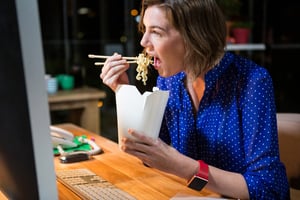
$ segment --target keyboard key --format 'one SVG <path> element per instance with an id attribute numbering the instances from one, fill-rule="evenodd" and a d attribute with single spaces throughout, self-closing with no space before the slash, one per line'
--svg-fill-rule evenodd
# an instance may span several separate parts
<path id="1" fill-rule="evenodd" d="M 81 169 L 75 169 L 61 170 L 56 172 L 57 179 L 66 186 L 79 196 L 84 199 L 93 200 L 101 199 L 102 200 L 135 200 L 137 199 L 126 192 L 118 188 L 111 183 L 87 169 L 83 168 Z"/>

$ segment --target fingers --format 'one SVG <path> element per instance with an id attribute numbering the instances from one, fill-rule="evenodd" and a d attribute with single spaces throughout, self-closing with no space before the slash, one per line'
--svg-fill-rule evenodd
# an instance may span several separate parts
<path id="1" fill-rule="evenodd" d="M 115 54 L 106 60 L 104 65 L 102 68 L 101 74 L 100 75 L 101 79 L 106 80 L 110 79 L 109 78 L 121 73 L 124 72 L 124 66 L 127 66 L 126 60 L 124 59 L 122 59 L 121 55 Z"/>
<path id="2" fill-rule="evenodd" d="M 122 82 L 123 80 L 123 83 L 127 83 L 128 78 L 126 72 L 126 71 L 129 67 L 129 65 L 125 59 L 123 59 L 121 55 L 115 53 L 115 54 L 108 58 L 106 60 L 101 72 L 100 77 L 102 79 L 103 83 L 107 85 L 113 89 L 114 91 L 118 85 L 118 84 L 122 84 Z M 122 77 L 123 75 L 123 79 Z"/>
<path id="3" fill-rule="evenodd" d="M 167 170 L 172 170 L 173 164 L 172 166 L 173 161 L 172 160 L 177 157 L 178 153 L 175 149 L 171 147 L 158 138 L 156 139 L 146 136 L 135 131 L 129 128 L 128 133 L 134 137 L 126 138 L 122 138 L 121 143 L 121 149 L 125 152 L 137 157 L 145 164 L 152 167 L 162 170 L 169 171 Z"/>
<path id="4" fill-rule="evenodd" d="M 107 74 L 113 69 L 121 65 L 125 65 L 126 64 L 126 60 L 124 59 L 122 59 L 121 55 L 117 54 L 114 54 L 114 55 L 106 59 L 104 66 L 102 68 L 101 76 L 106 76 L 106 74 Z M 115 71 L 117 71 L 116 68 Z"/>
<path id="5" fill-rule="evenodd" d="M 120 77 L 126 72 L 127 68 L 121 67 L 123 68 L 121 68 L 117 66 L 116 67 L 112 67 L 106 74 L 101 73 L 101 75 L 100 76 L 104 84 L 105 84 L 112 88 L 111 89 L 115 91 L 115 90 L 119 84 L 122 84 Z"/>
<path id="6" fill-rule="evenodd" d="M 146 145 L 138 142 L 133 139 L 126 138 L 122 138 L 122 142 L 121 149 L 125 152 L 134 156 L 138 158 L 144 163 L 149 166 L 151 166 L 151 162 L 149 159 L 149 155 L 147 151 L 143 151 L 146 149 L 144 149 Z"/>
<path id="7" fill-rule="evenodd" d="M 158 139 L 155 139 L 151 137 L 147 136 L 143 134 L 141 134 L 137 132 L 132 129 L 130 129 L 129 128 L 128 133 L 131 135 L 140 143 L 147 144 L 145 145 L 151 146 L 156 145 L 158 141 Z"/>
<path id="8" fill-rule="evenodd" d="M 158 145 L 159 141 L 158 139 L 154 139 L 150 137 L 138 133 L 131 129 L 130 130 L 129 128 L 128 133 L 133 136 L 134 139 L 130 138 L 122 138 L 121 143 L 122 141 L 121 149 L 126 152 L 137 156 L 140 157 L 146 155 L 152 154 L 153 149 L 155 150 L 156 148 L 152 148 Z"/>

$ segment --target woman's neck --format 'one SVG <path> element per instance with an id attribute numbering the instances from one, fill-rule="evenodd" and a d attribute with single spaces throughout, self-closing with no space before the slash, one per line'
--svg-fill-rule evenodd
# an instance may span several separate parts
<path id="1" fill-rule="evenodd" d="M 205 85 L 204 72 L 203 74 L 199 76 L 195 79 L 190 79 L 192 78 L 187 77 L 187 88 L 193 103 L 195 110 L 198 111 L 200 102 L 201 102 L 203 95 L 204 95 Z"/>

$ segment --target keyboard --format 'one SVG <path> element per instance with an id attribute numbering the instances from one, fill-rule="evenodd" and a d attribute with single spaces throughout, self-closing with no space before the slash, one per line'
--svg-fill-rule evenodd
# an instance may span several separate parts
<path id="1" fill-rule="evenodd" d="M 57 180 L 63 184 L 75 193 L 81 198 L 85 200 L 99 200 L 97 199 L 106 200 L 137 200 L 133 196 L 118 188 L 114 185 L 91 171 L 85 168 L 78 169 L 72 169 L 62 170 L 56 171 Z"/>

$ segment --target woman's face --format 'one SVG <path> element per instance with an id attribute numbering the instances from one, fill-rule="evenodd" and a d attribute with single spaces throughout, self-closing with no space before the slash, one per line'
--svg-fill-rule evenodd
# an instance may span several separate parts
<path id="1" fill-rule="evenodd" d="M 160 76 L 165 77 L 174 75 L 179 72 L 184 70 L 183 62 L 185 50 L 184 45 L 183 39 L 180 34 L 173 26 L 169 21 L 167 17 L 166 12 L 164 9 L 157 6 L 151 6 L 146 9 L 143 20 L 143 23 L 145 27 L 145 32 L 142 39 L 140 43 L 146 50 L 149 55 L 154 57 L 154 67 L 158 72 Z"/>

